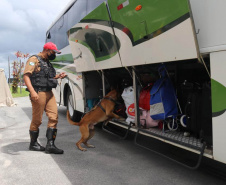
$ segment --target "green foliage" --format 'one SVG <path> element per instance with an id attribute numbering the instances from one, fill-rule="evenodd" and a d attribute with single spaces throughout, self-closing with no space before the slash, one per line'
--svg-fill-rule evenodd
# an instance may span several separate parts
<path id="1" fill-rule="evenodd" d="M 24 62 L 19 61 L 19 58 L 21 58 L 25 59 L 29 57 L 29 54 L 28 53 L 26 54 L 21 53 L 23 52 L 17 51 L 15 54 L 17 58 L 17 60 L 14 60 L 12 68 L 13 68 L 13 74 L 12 72 L 13 77 L 12 88 L 12 94 L 14 94 L 18 93 L 18 87 L 19 83 L 22 83 L 20 80 L 20 76 L 22 71 L 24 68 Z M 19 84 L 21 85 L 23 84 Z"/>
<path id="2" fill-rule="evenodd" d="M 13 64 L 13 75 L 12 73 L 13 77 L 12 88 L 12 93 L 14 94 L 18 92 L 18 85 L 20 81 L 20 73 L 24 66 L 25 65 L 21 65 L 20 67 L 20 62 L 16 61 L 14 61 Z"/>
<path id="3" fill-rule="evenodd" d="M 25 90 L 27 89 L 23 88 L 21 89 L 22 91 L 20 94 L 20 90 L 19 88 L 17 93 L 12 93 L 13 98 L 20 97 L 22 97 L 29 96 L 29 92 Z M 11 92 L 13 92 L 13 87 L 11 87 Z"/>

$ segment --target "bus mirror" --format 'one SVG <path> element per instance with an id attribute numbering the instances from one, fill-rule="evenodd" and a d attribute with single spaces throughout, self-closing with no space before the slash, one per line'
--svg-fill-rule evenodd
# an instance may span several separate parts
<path id="1" fill-rule="evenodd" d="M 48 38 L 46 39 L 51 39 L 51 35 L 49 31 L 46 36 Z"/>

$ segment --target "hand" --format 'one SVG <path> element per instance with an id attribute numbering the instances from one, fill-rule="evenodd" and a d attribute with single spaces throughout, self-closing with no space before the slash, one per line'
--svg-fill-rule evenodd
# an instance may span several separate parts
<path id="1" fill-rule="evenodd" d="M 62 79 L 66 77 L 67 75 L 66 76 L 65 72 L 61 72 L 59 75 L 59 78 Z"/>
<path id="2" fill-rule="evenodd" d="M 35 102 L 38 101 L 39 97 L 37 93 L 35 91 L 31 93 L 31 100 Z"/>

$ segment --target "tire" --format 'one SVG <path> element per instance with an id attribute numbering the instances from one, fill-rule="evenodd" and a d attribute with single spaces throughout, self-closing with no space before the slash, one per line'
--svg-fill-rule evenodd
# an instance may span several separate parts
<path id="1" fill-rule="evenodd" d="M 66 98 L 67 104 L 67 109 L 69 112 L 70 117 L 72 121 L 79 122 L 81 120 L 81 116 L 84 114 L 78 111 L 74 110 L 74 106 L 72 105 L 74 105 L 72 93 L 70 88 L 69 87 L 67 94 L 67 100 Z"/>

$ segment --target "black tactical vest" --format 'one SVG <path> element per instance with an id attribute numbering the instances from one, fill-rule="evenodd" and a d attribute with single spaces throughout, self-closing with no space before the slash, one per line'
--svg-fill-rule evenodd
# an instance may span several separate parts
<path id="1" fill-rule="evenodd" d="M 51 88 L 56 88 L 57 84 L 57 79 L 54 79 L 55 75 L 56 77 L 56 72 L 51 63 L 49 62 L 45 62 L 41 57 L 37 55 L 32 55 L 35 56 L 36 56 L 39 62 L 40 71 L 38 72 L 33 72 L 31 76 L 30 77 L 31 83 L 34 89 L 36 90 L 45 91 L 53 89 Z"/>

